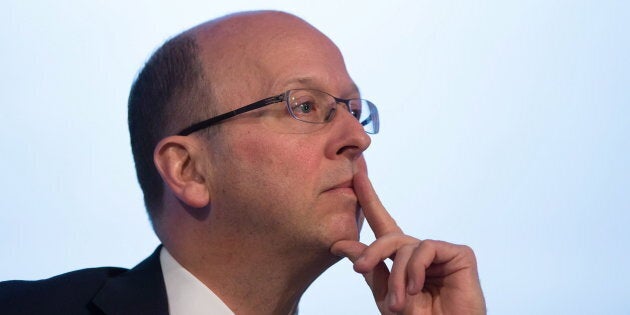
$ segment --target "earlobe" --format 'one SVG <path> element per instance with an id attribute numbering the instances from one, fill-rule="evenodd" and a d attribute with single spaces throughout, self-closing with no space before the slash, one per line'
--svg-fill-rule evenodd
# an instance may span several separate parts
<path id="1" fill-rule="evenodd" d="M 180 200 L 189 206 L 195 208 L 201 208 L 207 206 L 210 200 L 210 196 L 200 164 L 198 160 L 198 149 L 190 137 L 172 136 L 163 139 L 159 142 L 154 151 L 154 162 L 159 173 L 171 192 Z"/>

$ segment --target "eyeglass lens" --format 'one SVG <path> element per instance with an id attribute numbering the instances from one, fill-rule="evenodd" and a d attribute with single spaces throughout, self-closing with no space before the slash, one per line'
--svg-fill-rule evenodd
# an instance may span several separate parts
<path id="1" fill-rule="evenodd" d="M 290 90 L 287 94 L 287 106 L 292 116 L 296 119 L 305 122 L 319 124 L 329 122 L 334 116 L 339 104 L 347 108 L 352 115 L 356 117 L 362 125 L 366 132 L 374 134 L 378 132 L 379 125 L 377 109 L 372 103 L 366 100 L 358 99 L 344 100 L 338 99 L 324 92 L 306 89 L 300 89 L 298 90 Z"/>

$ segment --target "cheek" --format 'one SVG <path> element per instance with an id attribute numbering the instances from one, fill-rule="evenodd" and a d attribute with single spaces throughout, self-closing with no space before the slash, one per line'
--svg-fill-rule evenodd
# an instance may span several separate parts
<path id="1" fill-rule="evenodd" d="M 260 203 L 272 203 L 277 207 L 279 199 L 288 207 L 298 207 L 303 203 L 313 202 L 322 184 L 322 164 L 324 160 L 324 155 L 321 143 L 309 135 L 281 134 L 268 131 L 261 126 L 246 131 L 234 130 L 224 133 L 225 137 L 218 144 L 218 149 L 213 170 L 218 176 L 214 179 L 220 194 L 232 200 L 240 196 L 242 202 Z"/>
<path id="2" fill-rule="evenodd" d="M 256 137 L 248 141 L 244 141 L 238 144 L 235 148 L 234 155 L 237 159 L 236 163 L 259 175 L 268 177 L 281 182 L 299 181 L 302 182 L 316 176 L 320 165 L 322 153 L 315 150 L 316 146 L 311 143 L 296 143 L 294 137 L 286 137 L 286 139 L 275 134 L 272 135 Z"/>
<path id="3" fill-rule="evenodd" d="M 244 141 L 237 144 L 232 157 L 233 159 L 234 168 L 246 173 L 241 175 L 249 175 L 258 177 L 277 176 L 283 177 L 288 175 L 285 161 L 281 151 L 276 149 L 278 144 L 266 142 L 262 141 Z"/>
<path id="4" fill-rule="evenodd" d="M 276 135 L 269 135 L 270 140 L 263 137 L 249 138 L 242 137 L 232 142 L 230 147 L 221 158 L 222 162 L 214 169 L 221 174 L 216 179 L 219 185 L 216 197 L 214 201 L 218 208 L 224 208 L 233 210 L 227 215 L 233 217 L 241 225 L 252 228 L 261 227 L 267 229 L 286 225 L 293 226 L 287 223 L 295 221 L 295 216 L 304 216 L 306 209 L 312 208 L 316 200 L 319 181 L 318 163 L 315 158 L 315 153 L 300 149 L 296 150 L 297 145 L 286 141 L 269 141 L 280 138 Z M 235 208 L 239 210 L 234 212 Z"/>
<path id="5" fill-rule="evenodd" d="M 302 147 L 295 149 L 290 156 L 286 156 L 283 162 L 289 170 L 289 172 L 298 173 L 294 175 L 304 179 L 310 177 L 317 176 L 319 173 L 320 164 L 322 160 L 321 155 L 323 154 L 314 149 L 314 145 L 309 147 Z"/>

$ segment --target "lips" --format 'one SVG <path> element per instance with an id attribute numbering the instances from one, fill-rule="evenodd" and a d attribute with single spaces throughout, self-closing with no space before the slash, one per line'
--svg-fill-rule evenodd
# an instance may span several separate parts
<path id="1" fill-rule="evenodd" d="M 350 179 L 341 182 L 325 190 L 325 192 L 348 192 L 354 194 L 353 183 L 352 179 Z"/>

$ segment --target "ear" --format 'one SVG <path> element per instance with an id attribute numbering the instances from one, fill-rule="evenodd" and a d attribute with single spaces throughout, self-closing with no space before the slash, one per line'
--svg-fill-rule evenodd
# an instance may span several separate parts
<path id="1" fill-rule="evenodd" d="M 206 185 L 202 165 L 199 160 L 199 152 L 198 145 L 192 137 L 175 136 L 171 136 L 161 140 L 157 145 L 154 151 L 154 162 L 159 173 L 164 181 L 177 198 L 189 206 L 195 208 L 201 208 L 207 206 L 210 201 L 210 194 Z"/>

